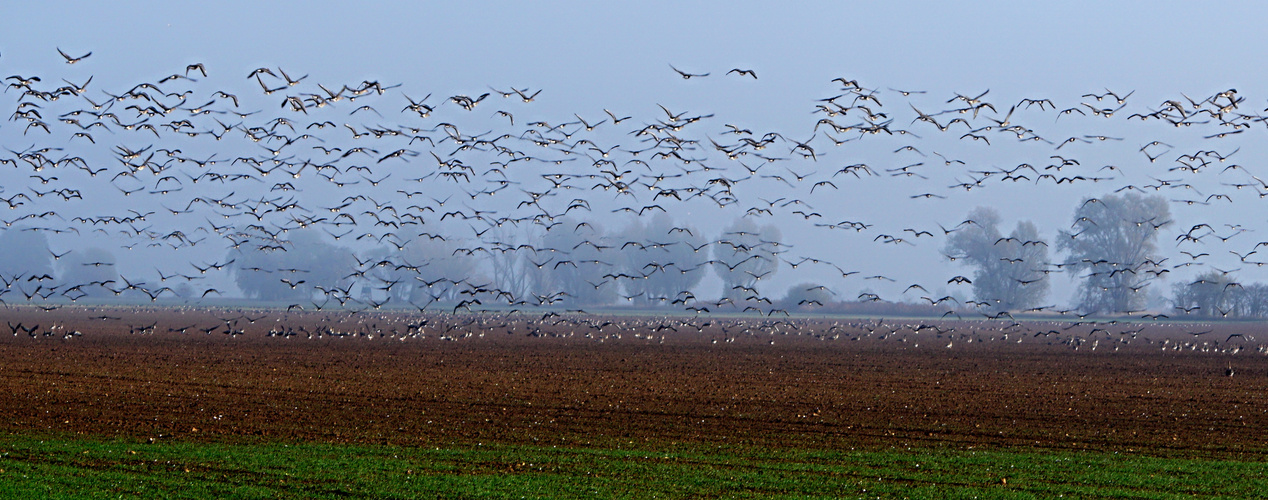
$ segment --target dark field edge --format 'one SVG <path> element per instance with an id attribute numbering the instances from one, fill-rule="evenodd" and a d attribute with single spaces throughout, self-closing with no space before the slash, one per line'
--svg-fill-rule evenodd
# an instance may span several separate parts
<path id="1" fill-rule="evenodd" d="M 675 308 L 628 307 L 608 305 L 593 307 L 559 306 L 528 306 L 514 307 L 495 304 L 455 311 L 452 306 L 437 303 L 423 310 L 408 304 L 389 304 L 378 308 L 330 305 L 319 310 L 307 307 L 293 312 L 336 314 L 400 314 L 404 315 L 439 314 L 461 317 L 511 314 L 531 318 L 550 313 L 571 313 L 597 317 L 662 318 L 686 319 L 691 318 L 847 321 L 867 320 L 912 321 L 934 321 L 965 324 L 1009 322 L 1079 322 L 1090 323 L 1115 321 L 1132 324 L 1197 324 L 1268 325 L 1268 319 L 1207 317 L 1180 315 L 1158 319 L 1122 314 L 1093 314 L 1089 315 L 1021 312 L 1000 319 L 969 311 L 961 311 L 959 316 L 950 315 L 897 313 L 891 314 L 824 312 L 790 309 L 784 314 L 771 315 L 722 309 L 705 313 Z M 279 313 L 290 312 L 291 301 L 263 301 L 243 298 L 215 299 L 188 302 L 164 300 L 145 302 L 99 298 L 74 301 L 52 299 L 46 303 L 2 303 L 0 307 L 21 311 L 39 311 L 56 314 L 58 310 L 135 312 L 144 311 L 217 310 L 236 311 L 240 310 Z"/>
<path id="2" fill-rule="evenodd" d="M 884 447 L 834 450 L 643 442 L 612 443 L 604 447 L 580 447 L 475 443 L 440 446 L 406 446 L 326 443 L 154 441 L 71 435 L 8 434 L 0 438 L 0 498 L 665 498 L 890 498 L 1054 498 L 1060 496 L 1083 498 L 1268 498 L 1268 464 L 1257 460 L 1163 457 L 1140 453 L 1019 448 L 930 448 Z"/>

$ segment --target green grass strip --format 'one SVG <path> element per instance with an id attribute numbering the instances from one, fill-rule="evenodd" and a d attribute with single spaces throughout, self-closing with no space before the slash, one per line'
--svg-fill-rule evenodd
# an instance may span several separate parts
<path id="1" fill-rule="evenodd" d="M 709 498 L 1089 498 L 1268 498 L 1268 465 L 1234 460 L 1167 458 L 1108 452 L 1025 450 L 911 450 L 824 451 L 693 446 L 666 450 L 565 448 L 505 445 L 437 447 L 318 444 L 212 444 L 171 441 L 152 443 L 92 438 L 16 436 L 0 437 L 0 498 Z"/>

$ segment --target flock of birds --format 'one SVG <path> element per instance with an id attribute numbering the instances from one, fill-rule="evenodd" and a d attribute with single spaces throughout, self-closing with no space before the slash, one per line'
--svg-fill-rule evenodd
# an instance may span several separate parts
<path id="1" fill-rule="evenodd" d="M 140 314 L 122 314 L 118 311 L 100 310 L 46 323 L 6 322 L 14 337 L 74 339 L 103 324 L 126 327 L 129 335 L 189 335 L 341 341 L 372 340 L 395 342 L 441 341 L 452 342 L 526 338 L 537 338 L 602 343 L 672 344 L 706 342 L 717 345 L 804 345 L 808 342 L 886 344 L 907 349 L 997 348 L 1018 345 L 1092 352 L 1153 351 L 1234 355 L 1244 352 L 1268 355 L 1268 344 L 1257 342 L 1252 333 L 1216 333 L 1212 323 L 1195 323 L 1157 330 L 1158 325 L 1116 320 L 1100 321 L 1000 321 L 950 322 L 895 319 L 837 319 L 651 315 L 633 316 L 603 316 L 574 311 L 547 311 L 539 315 L 526 311 L 487 311 L 480 314 L 455 314 L 437 311 L 412 314 L 378 311 L 346 315 L 301 311 L 282 312 L 266 309 L 186 309 L 178 309 L 176 318 L 171 309 L 131 311 Z"/>
<path id="2" fill-rule="evenodd" d="M 899 90 L 843 77 L 832 80 L 833 95 L 808 100 L 805 126 L 794 132 L 734 124 L 714 114 L 656 104 L 654 115 L 638 118 L 613 109 L 567 113 L 533 106 L 544 89 L 493 86 L 463 95 L 414 94 L 402 84 L 376 81 L 322 82 L 280 67 L 261 67 L 233 76 L 234 86 L 208 84 L 217 70 L 196 62 L 160 77 L 110 89 L 94 82 L 92 55 L 56 49 L 72 75 L 13 74 L 4 78 L 10 111 L 0 133 L 7 154 L 0 158 L 4 231 L 40 233 L 49 239 L 51 261 L 90 267 L 125 268 L 114 260 L 74 260 L 89 246 L 105 247 L 125 262 L 133 252 L 151 262 L 155 271 L 87 282 L 68 282 L 55 274 L 1 273 L 0 301 L 54 310 L 90 297 L 93 290 L 147 297 L 151 302 L 203 305 L 230 294 L 227 276 L 256 275 L 311 293 L 287 311 L 321 309 L 332 300 L 355 315 L 395 307 L 452 313 L 498 308 L 513 310 L 461 321 L 486 323 L 530 307 L 578 308 L 578 293 L 549 278 L 552 273 L 581 273 L 586 284 L 622 302 L 675 306 L 690 312 L 751 312 L 765 319 L 719 320 L 742 330 L 749 320 L 766 332 L 796 327 L 788 309 L 821 299 L 786 305 L 766 285 L 780 267 L 818 277 L 816 285 L 839 301 L 883 300 L 871 287 L 902 289 L 884 300 L 903 301 L 925 292 L 927 301 L 958 317 L 975 313 L 973 305 L 935 299 L 929 289 L 961 290 L 970 280 L 958 275 L 909 284 L 873 270 L 849 268 L 848 248 L 839 255 L 807 255 L 772 232 L 807 234 L 859 245 L 929 246 L 975 223 L 937 212 L 935 221 L 914 221 L 901 228 L 841 212 L 842 200 L 882 187 L 900 204 L 935 203 L 1023 185 L 1039 189 L 1081 188 L 1085 196 L 1132 191 L 1166 196 L 1174 207 L 1211 207 L 1268 197 L 1268 184 L 1239 159 L 1240 140 L 1268 123 L 1235 89 L 1135 106 L 1134 91 L 1096 91 L 1061 105 L 1046 96 L 1029 96 L 1014 102 L 994 99 L 990 90 L 936 96 L 932 90 Z M 290 236 L 300 230 L 319 231 L 354 254 L 354 270 L 335 284 L 306 279 L 315 269 L 249 267 L 234 255 L 303 253 Z M 1251 224 L 1196 223 L 1176 241 L 1189 267 L 1231 259 L 1213 248 L 1220 244 L 1246 268 L 1262 267 Z M 737 292 L 715 300 L 696 298 L 697 289 L 634 292 L 659 275 L 700 276 L 710 268 Z M 633 238 L 597 226 L 621 216 L 638 223 L 658 215 L 671 221 L 664 235 Z M 1101 131 L 1111 122 L 1164 131 L 1168 138 L 1136 144 Z M 427 266 L 443 266 L 452 255 L 481 260 L 470 276 L 428 277 Z M 758 80 L 754 70 L 735 68 L 715 76 L 670 66 L 673 75 L 695 82 L 708 79 Z M 707 213 L 753 223 L 705 233 L 691 213 Z M 1015 331 L 998 334 L 1014 340 L 1044 332 L 993 313 Z M 595 318 L 563 316 L 578 332 L 605 333 Z M 407 249 L 428 244 L 450 252 L 411 261 Z M 940 327 L 900 324 L 882 335 L 916 334 Z M 700 327 L 710 319 L 659 320 L 659 327 Z M 1101 164 L 1106 147 L 1129 151 L 1119 164 Z M 283 336 L 337 334 L 278 328 L 268 333 Z M 436 291 L 400 299 L 393 286 Z M 995 150 L 1026 158 L 1005 167 Z M 1189 222 L 1164 220 L 1154 230 L 1189 227 Z M 1133 323 L 1124 323 L 1116 338 L 1135 338 Z M 421 329 L 397 327 L 392 334 L 406 338 Z M 10 322 L 14 334 L 36 332 Z M 1038 311 L 1078 313 L 1048 305 Z M 226 320 L 227 333 L 245 331 Z M 844 284 L 863 293 L 838 292 Z"/>

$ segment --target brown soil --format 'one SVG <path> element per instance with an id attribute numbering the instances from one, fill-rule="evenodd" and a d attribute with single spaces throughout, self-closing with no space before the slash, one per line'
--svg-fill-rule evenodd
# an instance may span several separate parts
<path id="1" fill-rule="evenodd" d="M 1081 325 L 1064 330 L 1071 323 L 933 323 L 712 318 L 486 315 L 338 314 L 227 310 L 100 309 L 66 307 L 51 312 L 10 307 L 0 321 L 24 327 L 14 335 L 0 323 L 0 428 L 18 433 L 45 432 L 224 441 L 253 436 L 282 440 L 416 444 L 495 442 L 610 446 L 642 442 L 817 447 L 884 446 L 1029 446 L 1265 455 L 1268 445 L 1268 358 L 1255 324 L 1171 325 Z"/>

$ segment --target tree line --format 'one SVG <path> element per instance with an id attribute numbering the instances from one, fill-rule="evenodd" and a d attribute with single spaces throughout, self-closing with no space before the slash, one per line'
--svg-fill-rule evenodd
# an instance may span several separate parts
<path id="1" fill-rule="evenodd" d="M 320 297 L 319 308 L 331 300 L 342 305 L 353 299 L 376 307 L 392 303 L 426 307 L 434 303 L 475 305 L 586 306 L 622 304 L 644 307 L 692 307 L 698 305 L 695 290 L 710 269 L 722 280 L 722 300 L 741 308 L 748 304 L 762 304 L 764 295 L 756 290 L 759 282 L 770 279 L 777 270 L 783 244 L 779 229 L 772 225 L 760 226 L 748 218 L 737 219 L 713 239 L 707 239 L 697 227 L 675 223 L 668 215 L 635 219 L 624 227 L 609 230 L 597 222 L 563 217 L 556 220 L 552 231 L 539 228 L 493 228 L 478 234 L 478 240 L 450 240 L 437 236 L 423 236 L 402 244 L 393 243 L 359 254 L 323 240 L 319 232 L 298 230 L 285 242 L 247 233 L 241 235 L 243 241 L 226 255 L 237 287 L 249 298 L 274 301 L 300 301 Z"/>
<path id="2" fill-rule="evenodd" d="M 1001 218 L 997 211 L 987 208 L 974 209 L 960 226 L 949 230 L 944 253 L 949 260 L 958 261 L 975 270 L 972 282 L 975 298 L 970 306 L 999 311 L 1039 311 L 1053 308 L 1041 306 L 1050 287 L 1050 274 L 1069 273 L 1079 278 L 1074 311 L 1085 314 L 1135 314 L 1145 312 L 1150 289 L 1167 278 L 1173 267 L 1157 246 L 1160 231 L 1173 225 L 1166 198 L 1130 192 L 1085 199 L 1075 211 L 1070 228 L 1057 231 L 1055 249 L 1065 253 L 1065 258 L 1054 262 L 1048 258 L 1049 243 L 1039 237 L 1033 223 L 1022 220 L 1008 236 L 1003 236 L 999 228 Z M 1194 281 L 1173 284 L 1171 290 L 1172 310 L 1152 317 L 1191 316 L 1229 318 L 1268 318 L 1268 284 L 1240 284 L 1232 271 L 1212 270 L 1198 276 Z M 1176 241 L 1198 243 L 1199 237 L 1194 234 L 1207 225 L 1201 224 L 1182 234 Z"/>
<path id="3" fill-rule="evenodd" d="M 227 268 L 239 290 L 248 298 L 269 301 L 312 302 L 316 307 L 352 301 L 377 307 L 391 303 L 426 307 L 433 303 L 589 306 L 621 304 L 643 307 L 770 309 L 809 311 L 898 311 L 866 289 L 856 297 L 841 296 L 820 282 L 803 282 L 790 287 L 781 299 L 770 299 L 758 287 L 769 282 L 783 263 L 795 268 L 799 263 L 785 260 L 780 228 L 740 217 L 709 239 L 697 227 L 679 224 L 663 213 L 610 230 L 595 222 L 562 217 L 554 225 L 564 230 L 496 228 L 479 233 L 477 240 L 456 241 L 428 235 L 358 253 L 327 240 L 320 230 L 290 230 L 286 240 L 245 228 L 228 235 L 235 242 L 221 263 L 207 263 L 207 268 Z M 1042 238 L 1032 221 L 1020 221 L 1005 235 L 998 210 L 978 206 L 954 227 L 940 227 L 945 237 L 943 257 L 972 270 L 969 276 L 954 276 L 947 285 L 971 285 L 973 298 L 923 296 L 904 312 L 977 311 L 990 315 L 1005 312 L 1075 311 L 1081 314 L 1136 314 L 1145 312 L 1149 293 L 1173 268 L 1157 246 L 1160 233 L 1173 224 L 1165 197 L 1130 192 L 1085 199 L 1074 211 L 1069 229 L 1057 230 L 1054 243 Z M 119 296 L 200 300 L 190 283 L 202 277 L 183 273 L 163 275 L 152 284 L 133 283 L 118 276 L 114 254 L 99 247 L 55 252 L 42 232 L 14 226 L 0 234 L 0 277 L 5 278 L 5 293 L 18 292 L 28 300 Z M 1268 318 L 1268 284 L 1240 284 L 1234 272 L 1215 269 L 1170 287 L 1172 308 L 1167 314 L 1222 318 Z M 1070 274 L 1080 280 L 1073 306 L 1068 311 L 1045 305 L 1053 274 Z M 716 300 L 698 301 L 695 290 L 710 270 L 722 284 Z M 1181 244 L 1193 238 L 1200 225 L 1180 236 Z"/>
<path id="4" fill-rule="evenodd" d="M 1144 312 L 1150 287 L 1168 273 L 1157 245 L 1159 233 L 1172 224 L 1166 198 L 1129 192 L 1085 199 L 1075 211 L 1070 228 L 1057 231 L 1055 246 L 1039 237 L 1037 227 L 1031 221 L 1020 221 L 1008 236 L 1003 236 L 999 228 L 1001 218 L 997 210 L 980 207 L 973 210 L 959 226 L 950 230 L 944 253 L 949 260 L 958 261 L 976 270 L 972 279 L 975 300 L 972 306 L 997 311 L 1041 311 L 1054 308 L 1042 305 L 1049 290 L 1051 274 L 1068 273 L 1080 280 L 1073 310 L 1084 314 L 1128 314 Z M 1050 246 L 1066 255 L 1055 261 L 1048 257 Z"/>

